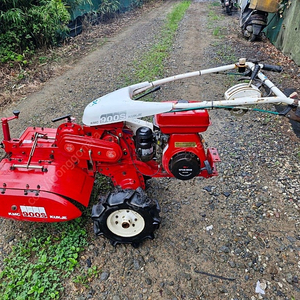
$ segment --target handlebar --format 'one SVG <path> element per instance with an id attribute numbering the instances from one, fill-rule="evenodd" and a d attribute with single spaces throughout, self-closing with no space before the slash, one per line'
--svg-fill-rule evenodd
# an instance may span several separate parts
<path id="1" fill-rule="evenodd" d="M 300 102 L 288 97 L 260 71 L 263 70 L 281 72 L 282 68 L 278 66 L 249 62 L 244 58 L 240 58 L 238 63 L 179 74 L 156 80 L 149 82 L 147 81 L 121 88 L 92 101 L 85 109 L 82 120 L 85 125 L 93 126 L 101 124 L 108 124 L 126 120 L 127 121 L 133 120 L 135 123 L 138 119 L 160 113 L 173 111 L 177 109 L 185 110 L 200 109 L 224 108 L 230 106 L 239 107 L 245 105 L 251 105 L 273 103 L 282 103 L 286 105 L 293 105 L 293 107 L 300 107 Z M 203 75 L 230 71 L 236 69 L 240 70 L 243 69 L 251 71 L 250 76 L 250 82 L 245 91 L 239 85 L 235 86 L 241 93 L 237 96 L 220 100 L 208 100 L 185 103 L 161 102 L 150 102 L 137 100 L 142 97 L 157 90 L 158 86 L 171 82 Z M 257 76 L 263 82 L 264 86 L 268 87 L 274 96 L 268 96 L 264 97 L 250 84 Z M 98 116 L 101 111 L 101 118 Z M 255 89 L 254 95 L 251 93 Z"/>
<path id="2" fill-rule="evenodd" d="M 270 71 L 274 72 L 278 72 L 278 73 L 282 72 L 283 68 L 280 66 L 270 65 L 266 64 L 262 64 L 261 67 L 262 70 Z"/>
<path id="3" fill-rule="evenodd" d="M 152 89 L 148 92 L 143 94 L 138 97 L 137 97 L 133 100 L 138 100 L 146 96 L 159 90 L 160 88 L 160 86 L 158 86 Z"/>
<path id="4" fill-rule="evenodd" d="M 69 114 L 67 115 L 65 115 L 51 120 L 52 122 L 56 122 L 61 120 L 66 119 L 70 122 L 71 120 L 71 115 Z"/>

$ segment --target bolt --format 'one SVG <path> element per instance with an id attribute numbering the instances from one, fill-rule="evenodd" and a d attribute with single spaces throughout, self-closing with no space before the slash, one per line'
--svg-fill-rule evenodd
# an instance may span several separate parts
<path id="1" fill-rule="evenodd" d="M 123 228 L 126 229 L 130 227 L 130 226 L 129 222 L 123 222 L 122 225 Z"/>

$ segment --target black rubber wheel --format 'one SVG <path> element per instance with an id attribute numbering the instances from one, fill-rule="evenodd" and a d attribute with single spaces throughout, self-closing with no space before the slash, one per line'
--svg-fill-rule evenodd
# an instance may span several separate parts
<path id="1" fill-rule="evenodd" d="M 254 42 L 255 41 L 260 40 L 260 36 L 258 35 L 256 35 L 252 33 L 249 39 L 250 42 Z"/>
<path id="2" fill-rule="evenodd" d="M 227 15 L 232 15 L 232 11 L 230 6 L 226 6 L 226 11 Z"/>
<path id="3" fill-rule="evenodd" d="M 138 247 L 142 241 L 148 238 L 153 240 L 154 236 L 154 231 L 159 228 L 160 223 L 160 219 L 159 215 L 160 209 L 157 201 L 149 198 L 141 187 L 136 190 L 129 189 L 125 190 L 117 190 L 108 194 L 106 197 L 101 198 L 98 204 L 94 205 L 92 211 L 92 218 L 94 222 L 94 233 L 99 236 L 103 235 L 110 240 L 112 245 L 115 246 L 118 244 L 131 244 L 135 247 Z"/>

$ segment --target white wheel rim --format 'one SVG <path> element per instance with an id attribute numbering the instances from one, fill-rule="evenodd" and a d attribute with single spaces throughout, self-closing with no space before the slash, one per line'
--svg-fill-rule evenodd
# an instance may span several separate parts
<path id="1" fill-rule="evenodd" d="M 123 237 L 132 237 L 137 235 L 142 232 L 145 226 L 145 222 L 143 218 L 140 214 L 135 211 L 128 209 L 121 209 L 116 211 L 115 211 L 110 214 L 107 219 L 107 226 L 110 231 L 114 234 Z"/>

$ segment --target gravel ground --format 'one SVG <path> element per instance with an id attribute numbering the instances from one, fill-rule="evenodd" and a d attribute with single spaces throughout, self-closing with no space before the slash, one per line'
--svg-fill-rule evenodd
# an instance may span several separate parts
<path id="1" fill-rule="evenodd" d="M 128 245 L 120 245 L 114 249 L 106 239 L 93 237 L 92 224 L 90 228 L 91 243 L 81 256 L 81 265 L 87 267 L 98 265 L 102 270 L 98 278 L 92 281 L 88 289 L 80 290 L 71 281 L 66 283 L 66 290 L 61 299 L 107 299 L 111 300 L 140 299 L 240 299 L 300 299 L 300 274 L 299 161 L 299 141 L 288 121 L 272 115 L 264 115 L 253 112 L 238 118 L 226 111 L 216 110 L 210 112 L 212 124 L 204 134 L 207 144 L 218 149 L 222 162 L 218 164 L 219 176 L 211 179 L 196 178 L 190 181 L 181 181 L 173 179 L 151 179 L 148 194 L 160 200 L 162 222 L 160 229 L 155 232 L 155 239 L 144 242 L 140 248 L 136 249 Z M 20 120 L 13 125 L 12 131 L 16 133 L 29 124 L 49 126 L 51 119 L 70 112 L 80 121 L 84 106 L 94 99 L 122 85 L 122 74 L 134 72 L 133 60 L 138 58 L 157 41 L 158 32 L 175 1 L 157 2 L 157 7 L 134 21 L 116 36 L 81 60 L 60 77 L 53 79 L 42 89 L 16 104 L 21 111 Z M 179 27 L 171 54 L 166 63 L 166 76 L 234 62 L 240 56 L 275 63 L 278 57 L 264 50 L 272 47 L 266 40 L 251 44 L 241 38 L 238 28 L 238 14 L 229 17 L 224 14 L 220 6 L 212 6 L 210 2 L 193 1 Z M 155 101 L 178 99 L 202 100 L 220 98 L 228 87 L 236 83 L 234 78 L 217 75 L 181 81 L 167 86 L 154 97 Z M 3 249 L 1 260 L 22 233 L 22 223 L 1 219 L 0 245 Z M 284 66 L 286 75 L 270 74 L 271 79 L 282 88 L 289 87 L 299 69 L 290 63 Z M 256 293 L 256 286 L 259 281 L 265 294 Z M 8 107 L 2 114 L 9 115 L 12 107 Z M 212 13 L 221 16 L 212 21 Z"/>

